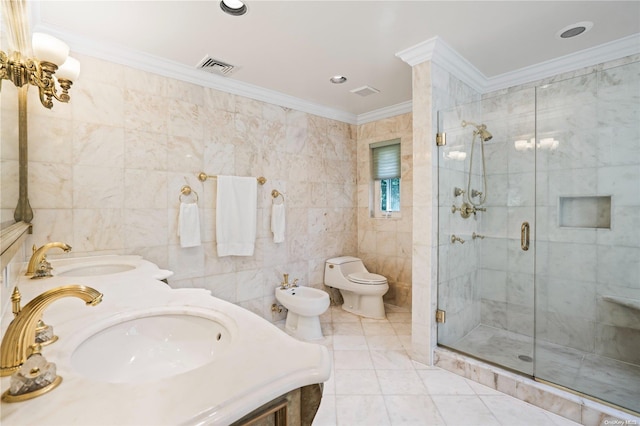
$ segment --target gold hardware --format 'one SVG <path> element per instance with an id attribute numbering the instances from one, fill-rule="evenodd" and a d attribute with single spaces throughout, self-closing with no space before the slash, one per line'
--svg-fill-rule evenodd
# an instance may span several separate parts
<path id="1" fill-rule="evenodd" d="M 12 307 L 12 311 L 14 315 L 14 317 L 18 315 L 20 313 L 21 309 L 21 304 L 20 306 L 21 299 L 21 295 L 17 286 L 13 288 L 13 291 L 11 297 Z"/>
<path id="2" fill-rule="evenodd" d="M 281 197 L 282 197 L 282 201 L 284 204 L 284 194 L 275 189 L 273 189 L 271 193 L 272 198 L 275 199 L 272 201 L 275 201 L 276 198 Z"/>
<path id="3" fill-rule="evenodd" d="M 529 223 L 525 221 L 525 222 L 522 223 L 521 228 L 521 249 L 526 252 L 529 248 L 530 238 L 530 227 Z"/>
<path id="4" fill-rule="evenodd" d="M 14 211 L 14 220 L 18 222 L 22 221 L 30 223 L 33 218 L 33 211 L 30 205 L 28 197 L 28 135 L 27 112 L 27 92 L 28 86 L 18 88 L 18 141 L 19 183 L 19 197 L 17 205 Z"/>
<path id="5" fill-rule="evenodd" d="M 2 394 L 1 399 L 4 402 L 10 403 L 15 402 L 20 402 L 38 397 L 49 392 L 58 386 L 62 381 L 62 376 L 56 376 L 56 378 L 49 384 L 41 388 L 24 394 L 16 395 L 11 395 L 9 389 Z"/>
<path id="6" fill-rule="evenodd" d="M 26 1 L 3 1 L 2 9 L 8 28 L 8 37 L 11 42 L 11 48 L 16 50 L 6 53 L 0 50 L 0 80 L 6 79 L 11 81 L 16 87 L 20 88 L 31 85 L 38 88 L 40 101 L 44 107 L 51 109 L 53 105 L 53 98 L 64 103 L 69 102 L 70 98 L 68 92 L 79 71 L 79 64 L 75 59 L 68 57 L 68 48 L 59 40 L 47 35 L 38 34 L 38 41 L 33 43 L 36 51 L 36 46 L 45 47 L 60 56 L 61 63 L 60 68 L 57 64 L 24 56 L 24 54 L 31 51 L 31 40 L 29 26 L 29 14 Z M 56 81 L 60 87 L 56 87 Z M 60 72 L 55 76 L 56 71 Z"/>
<path id="7" fill-rule="evenodd" d="M 436 311 L 436 323 L 445 323 L 446 319 L 446 311 L 438 309 Z"/>
<path id="8" fill-rule="evenodd" d="M 474 232 L 472 234 L 472 239 L 484 239 L 485 237 L 484 235 L 478 234 Z"/>
<path id="9" fill-rule="evenodd" d="M 76 297 L 85 301 L 87 305 L 95 306 L 101 302 L 103 295 L 93 288 L 80 285 L 67 285 L 48 290 L 36 297 L 25 305 L 9 325 L 0 346 L 0 376 L 10 375 L 22 365 L 33 350 L 32 347 L 35 341 L 36 328 L 44 310 L 53 302 L 61 298 L 70 297 Z"/>
<path id="10" fill-rule="evenodd" d="M 203 182 L 204 182 L 208 179 L 215 179 L 219 176 L 215 175 L 207 175 L 206 173 L 202 172 L 198 174 L 198 179 Z M 267 181 L 267 179 L 266 178 L 261 176 L 261 177 L 256 178 L 258 182 L 260 185 L 264 185 Z"/>
<path id="11" fill-rule="evenodd" d="M 446 144 L 446 133 L 442 132 L 443 133 L 437 133 L 436 136 L 436 145 L 439 146 L 445 146 Z"/>
<path id="12" fill-rule="evenodd" d="M 197 192 L 192 190 L 190 186 L 188 185 L 183 185 L 180 191 L 179 200 L 180 202 L 184 201 L 182 199 L 183 196 L 188 197 L 188 196 L 193 194 L 195 197 L 195 203 L 197 203 L 199 199 Z"/>
<path id="13" fill-rule="evenodd" d="M 464 194 L 465 192 L 462 188 L 456 187 L 454 189 L 454 197 L 456 197 Z"/>
<path id="14" fill-rule="evenodd" d="M 482 211 L 482 212 L 486 211 L 486 208 L 476 207 L 475 207 L 470 204 L 464 201 L 460 207 L 456 207 L 455 205 L 452 205 L 451 210 L 452 213 L 455 213 L 456 211 L 460 211 L 460 213 L 461 217 L 466 219 L 470 217 L 472 213 L 473 214 L 475 215 L 478 211 Z"/>
<path id="15" fill-rule="evenodd" d="M 459 237 L 455 235 L 451 235 L 451 236 L 450 240 L 452 244 L 456 242 L 463 244 L 465 243 L 465 240 L 460 237 Z"/>
<path id="16" fill-rule="evenodd" d="M 71 251 L 72 247 L 65 243 L 59 242 L 53 242 L 43 245 L 38 250 L 34 244 L 33 248 L 33 253 L 28 264 L 27 270 L 25 274 L 27 276 L 33 276 L 36 272 L 37 268 L 42 274 L 37 276 L 37 278 L 50 277 L 52 276 L 50 266 L 47 267 L 48 262 L 46 262 L 46 252 L 52 248 L 59 248 L 66 252 Z"/>
<path id="17" fill-rule="evenodd" d="M 37 342 L 39 334 L 41 336 L 45 331 L 51 327 L 46 324 L 40 319 L 38 322 L 36 329 L 36 342 L 42 346 L 50 345 L 51 344 L 58 340 L 58 336 L 52 334 L 48 339 L 43 341 Z M 12 307 L 12 311 L 15 317 L 20 313 L 21 309 L 20 303 L 21 301 L 21 295 L 19 290 L 16 285 L 13 290 L 11 297 Z"/>
<path id="18" fill-rule="evenodd" d="M 329 266 L 330 269 L 333 269 L 334 267 L 333 263 L 332 265 L 331 263 Z"/>
<path id="19" fill-rule="evenodd" d="M 298 287 L 298 283 L 299 279 L 296 279 L 292 282 L 294 283 L 289 283 L 289 274 L 283 274 L 283 281 L 280 286 L 281 289 L 285 289 L 294 287 Z"/>

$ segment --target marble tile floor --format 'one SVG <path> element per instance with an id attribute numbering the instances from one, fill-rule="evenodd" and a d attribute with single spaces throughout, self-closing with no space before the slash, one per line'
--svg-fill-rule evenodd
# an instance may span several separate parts
<path id="1" fill-rule="evenodd" d="M 411 343 L 411 316 L 410 311 L 387 305 L 387 320 L 375 320 L 362 318 L 332 306 L 321 318 L 325 338 L 321 343 L 327 346 L 333 358 L 333 375 L 325 384 L 322 402 L 312 426 L 382 426 L 387 425 L 456 426 L 509 425 L 537 426 L 578 425 L 576 423 L 437 367 L 430 367 L 411 360 L 409 354 Z"/>
<path id="2" fill-rule="evenodd" d="M 640 411 L 640 366 L 627 363 L 547 342 L 541 342 L 536 349 L 537 362 L 536 367 L 536 376 L 569 388 L 575 389 L 618 405 Z M 517 357 L 522 354 L 533 357 L 533 338 L 485 325 L 480 325 L 458 341 L 448 346 L 452 348 L 477 357 L 530 375 L 534 374 L 533 363 L 523 361 Z"/>

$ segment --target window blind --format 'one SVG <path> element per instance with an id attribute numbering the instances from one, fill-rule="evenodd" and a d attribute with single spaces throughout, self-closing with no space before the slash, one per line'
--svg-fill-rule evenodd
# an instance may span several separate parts
<path id="1" fill-rule="evenodd" d="M 400 177 L 401 173 L 400 163 L 400 143 L 376 147 L 372 148 L 372 175 L 374 180 L 391 179 Z"/>

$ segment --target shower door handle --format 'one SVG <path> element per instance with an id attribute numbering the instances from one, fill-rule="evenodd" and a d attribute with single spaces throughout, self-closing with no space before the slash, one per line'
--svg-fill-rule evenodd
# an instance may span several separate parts
<path id="1" fill-rule="evenodd" d="M 529 248 L 530 236 L 530 226 L 528 222 L 523 222 L 521 226 L 521 249 L 526 252 Z"/>

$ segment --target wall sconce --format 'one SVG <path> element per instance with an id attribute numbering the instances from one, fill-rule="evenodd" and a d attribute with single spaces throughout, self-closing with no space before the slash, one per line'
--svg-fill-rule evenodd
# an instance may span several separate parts
<path id="1" fill-rule="evenodd" d="M 68 92 L 73 82 L 78 77 L 80 70 L 80 63 L 75 59 L 68 56 L 69 48 L 65 43 L 49 35 L 41 33 L 33 33 L 32 46 L 35 58 L 25 57 L 18 51 L 7 53 L 0 51 L 0 80 L 5 79 L 12 81 L 16 87 L 21 87 L 28 84 L 38 87 L 40 100 L 43 106 L 49 109 L 53 107 L 53 98 L 61 102 L 69 103 L 70 97 Z M 61 94 L 56 86 L 56 80 L 61 90 Z"/>

